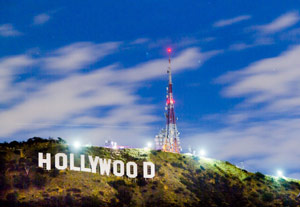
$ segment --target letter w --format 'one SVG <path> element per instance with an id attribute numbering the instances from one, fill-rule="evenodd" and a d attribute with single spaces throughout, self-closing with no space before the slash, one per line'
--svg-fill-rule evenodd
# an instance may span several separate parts
<path id="1" fill-rule="evenodd" d="M 100 165 L 100 174 L 103 175 L 104 175 L 105 172 L 107 176 L 108 175 L 110 174 L 111 163 L 111 159 L 105 160 L 107 159 L 101 159 L 100 157 L 99 161 Z"/>

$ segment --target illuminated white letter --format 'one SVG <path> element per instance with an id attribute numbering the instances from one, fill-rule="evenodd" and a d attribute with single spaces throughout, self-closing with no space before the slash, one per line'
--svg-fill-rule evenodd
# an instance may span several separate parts
<path id="1" fill-rule="evenodd" d="M 67 167 L 67 155 L 63 153 L 57 153 L 55 156 L 55 167 L 60 170 L 65 170 Z M 62 161 L 63 161 L 62 165 L 60 165 L 60 157 L 64 158 L 63 159 Z"/>
<path id="2" fill-rule="evenodd" d="M 74 155 L 72 152 L 70 155 L 70 170 L 76 171 L 80 171 L 80 167 L 76 167 L 74 163 L 75 162 L 74 159 Z"/>
<path id="3" fill-rule="evenodd" d="M 50 153 L 46 153 L 46 159 L 43 158 L 43 153 L 38 153 L 38 166 L 42 168 L 43 168 L 43 164 L 46 164 L 46 168 L 47 170 L 51 170 L 51 155 Z"/>
<path id="4" fill-rule="evenodd" d="M 91 169 L 90 168 L 86 168 L 85 165 L 85 155 L 81 155 L 81 171 L 86 172 L 91 172 Z"/>
<path id="5" fill-rule="evenodd" d="M 126 165 L 126 173 L 129 178 L 136 178 L 138 173 L 137 168 L 137 164 L 133 162 L 128 162 Z M 133 173 L 131 173 L 131 166 L 133 166 Z"/>
<path id="6" fill-rule="evenodd" d="M 111 163 L 111 159 L 108 159 L 108 161 L 105 159 L 101 159 L 100 157 L 99 161 L 100 165 L 100 174 L 103 175 L 104 175 L 105 172 L 107 176 L 108 175 L 110 174 Z"/>
<path id="7" fill-rule="evenodd" d="M 89 160 L 92 170 L 91 169 L 92 173 L 96 173 L 97 163 L 98 165 L 99 158 L 97 155 L 94 160 L 92 156 L 89 156 Z"/>
<path id="8" fill-rule="evenodd" d="M 114 175 L 119 177 L 124 175 L 124 163 L 122 161 L 118 160 L 117 160 L 113 162 L 113 171 Z M 118 172 L 118 164 L 120 167 L 120 172 Z"/>
<path id="9" fill-rule="evenodd" d="M 143 162 L 143 174 L 144 178 L 153 178 L 155 175 L 155 165 L 151 162 Z M 148 167 L 150 167 L 150 173 L 149 175 Z"/>

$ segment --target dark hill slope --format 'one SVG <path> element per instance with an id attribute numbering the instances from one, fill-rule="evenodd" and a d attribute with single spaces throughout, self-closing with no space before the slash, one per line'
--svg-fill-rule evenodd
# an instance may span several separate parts
<path id="1" fill-rule="evenodd" d="M 299 201 L 296 197 L 300 190 L 300 182 L 295 180 L 271 177 L 258 173 L 252 173 L 242 170 L 227 162 L 208 159 L 201 159 L 191 156 L 138 149 L 112 150 L 99 147 L 85 147 L 74 153 L 91 155 L 116 160 L 133 161 L 139 164 L 139 175 L 135 180 L 126 177 L 120 178 L 113 176 L 104 176 L 97 173 L 77 172 L 67 170 L 61 171 L 55 170 L 47 171 L 37 167 L 38 152 L 51 152 L 53 157 L 58 152 L 70 153 L 73 149 L 61 140 L 45 140 L 36 138 L 22 143 L 0 144 L 0 168 L 1 173 L 0 184 L 0 206 L 146 206 L 174 206 L 214 206 L 218 207 L 227 206 L 245 207 L 250 206 L 299 206 Z M 156 166 L 156 176 L 152 179 L 143 179 L 142 174 L 142 161 L 151 160 Z M 76 160 L 77 166 L 80 160 Z M 54 157 L 52 162 L 54 166 Z"/>

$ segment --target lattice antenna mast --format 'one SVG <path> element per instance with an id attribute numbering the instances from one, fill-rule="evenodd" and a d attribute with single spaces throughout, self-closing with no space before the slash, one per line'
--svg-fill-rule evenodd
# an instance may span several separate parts
<path id="1" fill-rule="evenodd" d="M 180 153 L 181 148 L 180 147 L 179 137 L 179 133 L 177 129 L 175 115 L 174 108 L 174 104 L 175 102 L 173 98 L 172 80 L 171 59 L 171 52 L 172 52 L 171 48 L 168 48 L 167 51 L 169 55 L 169 59 L 168 74 L 169 74 L 168 79 L 169 77 L 168 92 L 166 106 L 167 110 L 166 119 L 166 127 L 164 143 L 163 150 L 169 152 Z"/>

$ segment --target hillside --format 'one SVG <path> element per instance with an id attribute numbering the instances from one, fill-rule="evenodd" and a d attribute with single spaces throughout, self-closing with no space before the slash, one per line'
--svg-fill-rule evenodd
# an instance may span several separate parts
<path id="1" fill-rule="evenodd" d="M 142 174 L 142 168 L 138 168 L 138 178 L 132 179 L 126 177 L 120 178 L 113 175 L 107 176 L 86 172 L 78 172 L 67 170 L 60 171 L 53 169 L 48 171 L 38 167 L 38 152 L 50 152 L 53 156 L 57 153 L 62 152 L 69 154 L 73 149 L 62 140 L 46 140 L 39 138 L 33 138 L 21 143 L 16 142 L 0 144 L 0 169 L 1 173 L 0 184 L 0 206 L 146 206 L 174 206 L 246 206 L 299 206 L 299 201 L 296 197 L 300 191 L 300 182 L 295 180 L 271 177 L 258 173 L 253 173 L 242 170 L 227 162 L 178 154 L 138 149 L 113 150 L 99 147 L 84 147 L 73 153 L 80 154 L 86 154 L 116 160 L 133 161 L 142 167 L 142 162 L 147 160 L 153 162 L 156 167 L 156 176 L 152 179 L 143 179 Z M 75 163 L 81 162 L 75 159 Z"/>

